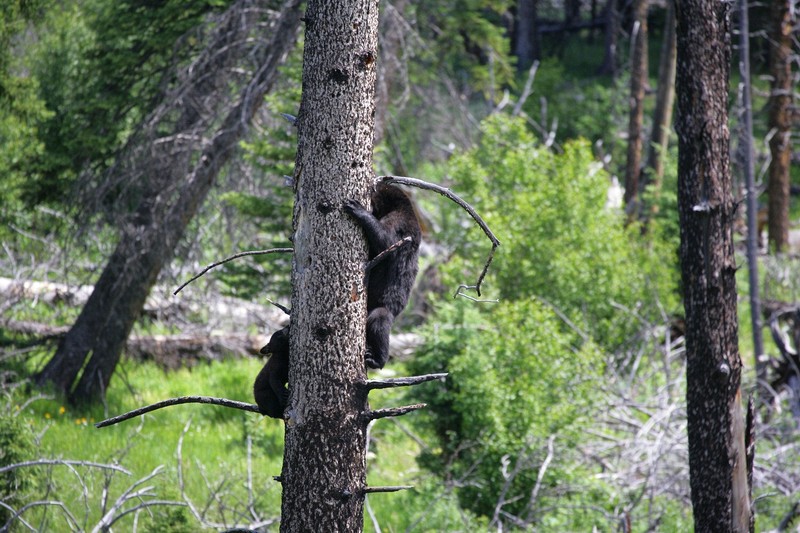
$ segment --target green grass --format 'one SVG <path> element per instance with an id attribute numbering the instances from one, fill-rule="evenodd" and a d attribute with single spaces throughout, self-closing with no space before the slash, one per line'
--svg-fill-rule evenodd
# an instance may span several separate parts
<path id="1" fill-rule="evenodd" d="M 283 424 L 254 414 L 214 406 L 191 404 L 162 409 L 114 426 L 98 429 L 93 424 L 106 416 L 101 405 L 86 412 L 77 411 L 60 401 L 51 399 L 33 401 L 21 410 L 25 397 L 18 394 L 11 406 L 40 438 L 35 457 L 118 464 L 131 472 L 131 476 L 115 473 L 109 483 L 109 497 L 112 502 L 132 484 L 161 466 L 164 471 L 145 485 L 152 485 L 156 499 L 179 500 L 177 451 L 182 432 L 187 428 L 182 447 L 186 493 L 199 509 L 205 508 L 212 491 L 217 490 L 228 509 L 212 504 L 210 514 L 211 521 L 233 523 L 237 513 L 244 513 L 248 502 L 247 477 L 247 438 L 252 440 L 252 489 L 255 507 L 266 517 L 278 517 L 280 505 L 280 489 L 272 477 L 280 473 L 283 444 Z M 250 401 L 252 377 L 258 372 L 261 362 L 249 359 L 233 359 L 165 373 L 152 363 L 123 362 L 108 391 L 108 415 L 112 416 L 166 398 L 191 394 L 211 395 Z M 53 466 L 45 476 L 52 491 L 48 499 L 60 499 L 75 516 L 86 516 L 90 528 L 100 518 L 103 487 L 107 479 L 101 470 L 82 467 Z M 35 524 L 44 517 L 40 508 L 25 514 Z M 118 525 L 123 530 L 131 530 L 133 515 Z M 87 485 L 88 506 L 83 498 L 80 479 Z M 55 517 L 59 514 L 49 507 L 48 514 Z M 32 494 L 33 499 L 43 498 L 45 494 Z"/>
<path id="2" fill-rule="evenodd" d="M 153 363 L 123 359 L 107 393 L 107 407 L 96 406 L 86 411 L 76 410 L 59 399 L 38 399 L 25 403 L 40 392 L 17 389 L 8 398 L 7 410 L 19 416 L 38 438 L 31 457 L 116 464 L 131 472 L 131 476 L 87 467 L 58 465 L 25 470 L 26 474 L 37 472 L 37 487 L 23 495 L 23 503 L 44 499 L 61 501 L 87 530 L 101 519 L 103 492 L 107 484 L 109 505 L 134 484 L 161 466 L 161 472 L 141 486 L 151 486 L 154 499 L 180 501 L 177 452 L 183 431 L 182 454 L 186 494 L 199 510 L 208 506 L 208 520 L 229 525 L 248 522 L 247 506 L 250 502 L 263 518 L 278 518 L 280 511 L 281 486 L 272 478 L 281 472 L 284 431 L 284 423 L 255 414 L 207 405 L 192 404 L 169 407 L 107 428 L 95 429 L 95 422 L 157 401 L 183 395 L 209 395 L 250 402 L 252 381 L 263 363 L 259 360 L 234 358 L 166 372 Z M 371 428 L 368 485 L 436 485 L 415 463 L 420 446 L 415 440 L 414 417 L 424 416 L 416 412 L 398 421 L 378 420 Z M 381 527 L 404 528 L 423 515 L 425 525 L 431 522 L 427 491 L 412 491 L 370 495 L 370 506 Z M 138 518 L 139 530 L 181 530 L 179 526 L 186 520 L 189 532 L 198 530 L 201 526 L 184 507 L 155 507 L 153 516 L 142 512 Z M 63 513 L 53 507 L 38 507 L 26 511 L 23 517 L 36 527 L 55 530 L 66 527 Z M 380 390 L 371 395 L 372 409 L 407 404 L 402 391 Z M 252 503 L 247 489 L 247 437 L 252 440 Z M 26 360 L 27 372 L 39 366 L 48 354 L 41 350 Z M 126 531 L 133 529 L 134 514 L 116 523 L 115 528 Z M 365 514 L 365 531 L 373 530 L 371 519 Z M 211 501 L 214 490 L 219 493 L 219 502 Z"/>

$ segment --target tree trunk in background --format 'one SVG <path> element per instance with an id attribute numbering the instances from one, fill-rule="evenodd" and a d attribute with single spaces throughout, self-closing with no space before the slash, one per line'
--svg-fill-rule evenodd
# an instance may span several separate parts
<path id="1" fill-rule="evenodd" d="M 747 229 L 746 251 L 748 266 L 748 274 L 750 313 L 758 393 L 765 402 L 770 396 L 767 385 L 767 362 L 765 358 L 762 333 L 761 308 L 758 268 L 758 218 L 757 188 L 755 182 L 755 158 L 753 145 L 752 92 L 750 60 L 750 41 L 748 0 L 739 0 L 739 35 L 740 39 L 739 58 L 742 109 L 740 130 L 741 134 L 740 146 L 743 160 L 741 166 L 743 170 L 746 185 Z"/>
<path id="2" fill-rule="evenodd" d="M 514 26 L 515 35 L 514 46 L 514 55 L 518 58 L 517 67 L 520 72 L 527 71 L 535 60 L 539 58 L 540 52 L 540 47 L 537 28 L 537 19 L 536 0 L 520 0 L 517 2 L 516 19 Z"/>
<path id="3" fill-rule="evenodd" d="M 687 394 L 687 420 L 691 493 L 695 531 L 749 532 L 750 510 L 745 447 L 745 426 L 740 397 L 741 362 L 738 350 L 737 298 L 735 276 L 736 270 L 732 232 L 735 209 L 729 166 L 729 139 L 727 103 L 730 65 L 730 4 L 716 0 L 680 0 L 677 4 L 677 129 L 679 142 L 678 177 L 678 202 L 681 233 L 680 255 L 686 324 Z"/>
<path id="4" fill-rule="evenodd" d="M 768 238 L 771 249 L 778 253 L 786 249 L 788 242 L 790 185 L 789 172 L 791 160 L 791 110 L 793 89 L 791 67 L 793 21 L 790 10 L 790 0 L 772 0 L 771 4 L 770 61 L 771 87 L 768 123 L 771 137 L 769 143 L 771 158 L 769 169 L 768 194 Z"/>
<path id="5" fill-rule="evenodd" d="M 407 30 L 406 12 L 407 6 L 407 0 L 395 0 L 380 19 L 379 34 L 379 54 L 376 90 L 375 135 L 374 146 L 380 144 L 387 136 L 386 130 L 388 126 L 390 104 L 393 96 L 393 88 L 398 85 L 407 90 L 408 81 L 408 71 L 407 46 L 405 42 Z"/>
<path id="6" fill-rule="evenodd" d="M 271 29 L 275 32 L 268 46 L 264 47 L 254 76 L 203 149 L 180 147 L 187 161 L 197 158 L 186 173 L 177 174 L 173 159 L 178 150 L 169 140 L 180 138 L 187 121 L 192 122 L 200 107 L 195 107 L 218 88 L 214 80 L 222 82 L 227 78 L 227 65 L 217 64 L 225 55 L 213 49 L 208 72 L 197 72 L 200 80 L 189 87 L 189 92 L 182 94 L 180 117 L 176 123 L 177 131 L 160 142 L 132 151 L 144 160 L 137 163 L 144 168 L 144 179 L 149 179 L 146 191 L 133 219 L 122 228 L 120 240 L 79 317 L 59 346 L 54 356 L 36 377 L 37 385 L 52 384 L 58 391 L 69 394 L 72 402 L 87 402 L 103 398 L 127 338 L 148 294 L 164 264 L 170 260 L 187 226 L 207 195 L 219 171 L 236 149 L 264 95 L 274 82 L 278 67 L 294 44 L 299 24 L 299 0 L 291 0 Z M 242 26 L 240 17 L 231 15 L 221 27 L 218 37 L 228 42 L 241 38 L 244 43 L 247 35 L 236 35 L 236 31 L 248 32 L 253 28 Z M 91 357 L 73 391 L 69 392 L 90 352 Z M 241 1 L 234 6 L 248 11 L 249 3 Z M 224 97 L 226 93 L 218 91 L 217 98 Z"/>
<path id="7" fill-rule="evenodd" d="M 616 77 L 617 73 L 617 55 L 618 36 L 620 29 L 620 14 L 617 8 L 617 0 L 607 0 L 605 11 L 605 53 L 603 63 L 598 70 L 599 74 Z"/>
<path id="8" fill-rule="evenodd" d="M 668 0 L 667 5 L 667 13 L 659 65 L 658 86 L 647 162 L 646 166 L 648 170 L 646 179 L 659 191 L 663 175 L 663 162 L 668 146 L 672 117 L 675 87 L 676 40 L 675 33 L 675 5 L 673 0 Z"/>
<path id="9" fill-rule="evenodd" d="M 581 0 L 564 0 L 564 26 L 569 27 L 579 22 L 580 18 L 580 14 Z"/>
<path id="10" fill-rule="evenodd" d="M 625 178 L 625 191 L 623 200 L 630 220 L 635 219 L 639 211 L 639 183 L 641 168 L 643 137 L 642 131 L 645 90 L 648 83 L 648 30 L 647 26 L 648 0 L 636 0 L 634 6 L 634 17 L 635 17 L 632 48 L 630 99 L 627 158 Z"/>
<path id="11" fill-rule="evenodd" d="M 294 242 L 289 389 L 290 395 L 282 476 L 281 531 L 362 531 L 366 478 L 366 392 L 360 385 L 366 379 L 365 360 L 366 295 L 363 280 L 367 251 L 362 230 L 341 210 L 344 201 L 352 197 L 367 205 L 373 176 L 372 159 L 378 16 L 378 0 L 310 0 L 307 7 L 301 107 L 298 118 L 298 144 L 295 175 L 296 197 L 293 222 Z"/>

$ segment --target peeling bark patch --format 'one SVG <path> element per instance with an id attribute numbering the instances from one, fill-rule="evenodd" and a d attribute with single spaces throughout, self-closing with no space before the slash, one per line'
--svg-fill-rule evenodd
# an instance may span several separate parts
<path id="1" fill-rule="evenodd" d="M 341 69 L 334 68 L 329 71 L 329 79 L 340 85 L 343 85 L 347 83 L 349 79 L 349 75 Z"/>

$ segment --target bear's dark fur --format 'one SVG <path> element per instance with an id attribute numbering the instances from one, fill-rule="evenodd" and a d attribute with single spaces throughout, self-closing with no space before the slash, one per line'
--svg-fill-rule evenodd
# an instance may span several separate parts
<path id="1" fill-rule="evenodd" d="M 392 323 L 405 307 L 414 284 L 418 268 L 418 253 L 421 237 L 421 229 L 412 204 L 404 192 L 395 187 L 384 183 L 379 185 L 371 196 L 372 212 L 368 211 L 358 202 L 350 199 L 342 208 L 362 227 L 368 242 L 370 260 L 406 237 L 410 237 L 412 241 L 403 244 L 390 252 L 368 272 L 367 295 L 367 319 L 365 364 L 370 368 L 383 368 L 389 357 L 389 334 Z M 270 354 L 270 358 L 259 373 L 254 384 L 254 397 L 262 414 L 275 418 L 282 418 L 288 401 L 289 345 L 289 326 L 275 332 L 261 353 Z"/>
<path id="2" fill-rule="evenodd" d="M 368 211 L 358 202 L 351 200 L 344 203 L 344 210 L 354 218 L 365 232 L 369 249 L 369 259 L 373 259 L 380 253 L 407 236 L 412 240 L 400 246 L 386 255 L 368 274 L 367 295 L 367 348 L 365 360 L 369 368 L 383 368 L 389 357 L 389 334 L 392 323 L 406 305 L 418 271 L 418 254 L 421 237 L 421 229 L 412 204 L 407 195 L 397 187 L 382 182 L 372 194 L 372 212 Z"/>
<path id="3" fill-rule="evenodd" d="M 283 418 L 283 414 L 288 401 L 288 390 L 285 386 L 288 382 L 289 362 L 289 326 L 275 332 L 266 346 L 259 351 L 263 354 L 268 354 L 269 358 L 255 380 L 253 389 L 255 400 L 262 414 L 274 418 Z"/>

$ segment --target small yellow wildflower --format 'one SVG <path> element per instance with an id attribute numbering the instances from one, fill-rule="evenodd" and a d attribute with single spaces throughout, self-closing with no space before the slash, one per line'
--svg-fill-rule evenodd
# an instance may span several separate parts
<path id="1" fill-rule="evenodd" d="M 44 416 L 46 419 L 50 419 L 51 417 L 50 413 L 48 412 L 47 411 L 44 415 Z"/>
<path id="2" fill-rule="evenodd" d="M 62 405 L 59 409 L 59 414 L 62 415 L 66 412 L 66 408 L 63 406 Z"/>

